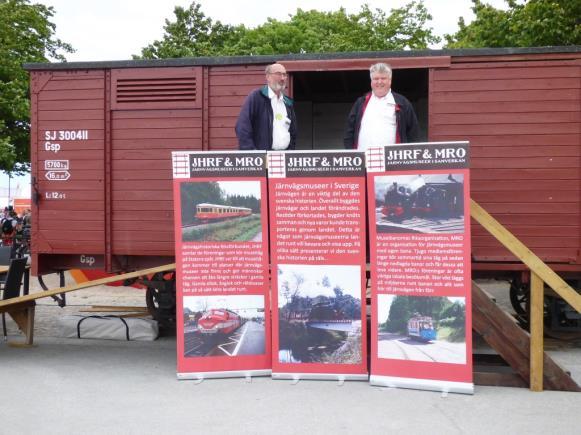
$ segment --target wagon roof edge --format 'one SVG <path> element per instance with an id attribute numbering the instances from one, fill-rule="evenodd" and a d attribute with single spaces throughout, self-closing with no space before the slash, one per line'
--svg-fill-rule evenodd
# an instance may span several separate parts
<path id="1" fill-rule="evenodd" d="M 80 62 L 38 63 L 24 63 L 23 66 L 26 71 L 43 70 L 101 69 L 106 68 L 134 68 L 139 67 L 143 68 L 164 67 L 197 66 L 243 65 L 252 64 L 266 64 L 281 61 L 302 61 L 378 58 L 383 58 L 439 56 L 451 56 L 455 57 L 472 56 L 487 56 L 532 54 L 581 53 L 581 45 L 567 46 L 529 47 L 509 48 L 487 48 L 410 50 L 353 52 L 289 54 L 283 55 L 262 55 L 201 57 L 140 60 L 94 61 Z"/>

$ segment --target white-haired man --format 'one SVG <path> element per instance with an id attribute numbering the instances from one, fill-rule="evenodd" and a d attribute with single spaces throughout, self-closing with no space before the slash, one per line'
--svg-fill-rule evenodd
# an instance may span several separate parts
<path id="1" fill-rule="evenodd" d="M 412 105 L 404 96 L 391 91 L 392 69 L 387 63 L 376 63 L 370 67 L 371 92 L 357 99 L 348 116 L 344 139 L 345 148 L 354 148 L 364 151 L 371 146 L 383 146 L 400 143 L 413 142 L 418 139 L 418 121 Z"/>
<path id="2" fill-rule="evenodd" d="M 292 100 L 283 94 L 287 83 L 287 75 L 285 67 L 278 63 L 267 66 L 265 70 L 267 85 L 257 89 L 250 93 L 244 102 L 237 121 L 235 129 L 239 144 L 239 150 L 279 150 L 294 149 L 297 135 L 297 122 Z"/>

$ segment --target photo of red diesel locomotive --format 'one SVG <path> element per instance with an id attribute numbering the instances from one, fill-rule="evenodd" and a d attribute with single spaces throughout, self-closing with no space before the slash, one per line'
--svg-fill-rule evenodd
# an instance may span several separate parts
<path id="1" fill-rule="evenodd" d="M 198 331 L 202 334 L 207 335 L 228 334 L 239 328 L 242 324 L 242 318 L 236 313 L 227 309 L 211 309 L 206 311 L 198 321 Z"/>
<path id="2" fill-rule="evenodd" d="M 196 220 L 204 222 L 216 221 L 236 217 L 242 217 L 251 215 L 252 211 L 250 208 L 221 205 L 206 203 L 201 203 L 196 206 L 196 212 L 195 216 Z"/>

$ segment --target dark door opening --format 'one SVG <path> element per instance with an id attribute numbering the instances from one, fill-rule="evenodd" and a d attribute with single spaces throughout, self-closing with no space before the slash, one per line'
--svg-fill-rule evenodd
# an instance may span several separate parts
<path id="1" fill-rule="evenodd" d="M 346 119 L 353 104 L 358 97 L 370 91 L 370 79 L 368 71 L 327 71 L 323 72 L 293 72 L 293 83 L 295 106 L 299 130 L 297 145 L 297 149 L 343 149 L 343 136 Z M 392 89 L 408 98 L 413 105 L 419 120 L 421 134 L 420 139 L 425 141 L 427 137 L 428 115 L 428 69 L 398 69 L 393 71 Z"/>

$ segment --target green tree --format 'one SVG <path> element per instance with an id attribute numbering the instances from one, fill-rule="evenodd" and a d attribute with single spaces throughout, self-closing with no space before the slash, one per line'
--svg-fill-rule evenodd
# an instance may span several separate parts
<path id="1" fill-rule="evenodd" d="M 156 41 L 142 49 L 140 56 L 132 56 L 136 59 L 152 59 L 207 56 L 211 56 L 228 54 L 228 48 L 235 43 L 239 36 L 246 28 L 242 25 L 238 26 L 224 25 L 219 21 L 214 21 L 201 11 L 201 5 L 193 3 L 186 9 L 177 5 L 174 10 L 175 21 L 165 20 L 164 35 L 162 39 Z"/>
<path id="2" fill-rule="evenodd" d="M 480 0 L 473 0 L 473 9 L 476 19 L 466 26 L 464 19 L 460 18 L 458 23 L 459 31 L 452 35 L 445 35 L 448 48 L 485 47 L 520 47 L 543 46 L 576 45 L 581 44 L 581 0 L 530 0 L 523 3 L 515 0 L 505 0 L 509 8 L 505 11 L 493 7 Z"/>
<path id="3" fill-rule="evenodd" d="M 358 13 L 349 14 L 342 8 L 334 12 L 306 11 L 298 9 L 295 15 L 289 15 L 289 21 L 280 21 L 270 18 L 263 24 L 253 29 L 248 29 L 242 25 L 236 26 L 223 25 L 218 21 L 214 22 L 203 14 L 200 5 L 193 2 L 187 10 L 177 7 L 174 12 L 177 18 L 174 22 L 166 21 L 164 38 L 142 49 L 140 58 L 170 58 L 190 56 L 239 55 L 257 55 L 301 53 L 411 49 L 420 49 L 427 48 L 429 44 L 439 42 L 439 38 L 433 35 L 432 30 L 426 23 L 432 18 L 427 11 L 422 0 L 412 1 L 403 7 L 391 10 L 389 14 L 379 9 L 371 10 L 367 4 L 363 5 Z"/>
<path id="4" fill-rule="evenodd" d="M 184 225 L 192 224 L 195 220 L 196 206 L 201 203 L 222 204 L 224 203 L 224 194 L 218 183 L 214 181 L 202 182 L 182 183 L 180 191 L 182 223 Z"/>
<path id="5" fill-rule="evenodd" d="M 29 85 L 28 74 L 22 67 L 22 63 L 33 62 L 47 62 L 49 58 L 61 61 L 66 61 L 62 52 L 73 52 L 72 47 L 54 36 L 56 27 L 50 20 L 54 14 L 54 9 L 40 4 L 30 4 L 29 0 L 0 0 L 0 170 L 16 173 L 27 172 L 30 159 L 29 148 L 30 112 L 29 99 Z"/>
<path id="6" fill-rule="evenodd" d="M 388 319 L 382 326 L 382 329 L 389 332 L 398 332 L 405 333 L 410 314 L 410 298 L 403 296 L 395 296 L 390 307 Z"/>

